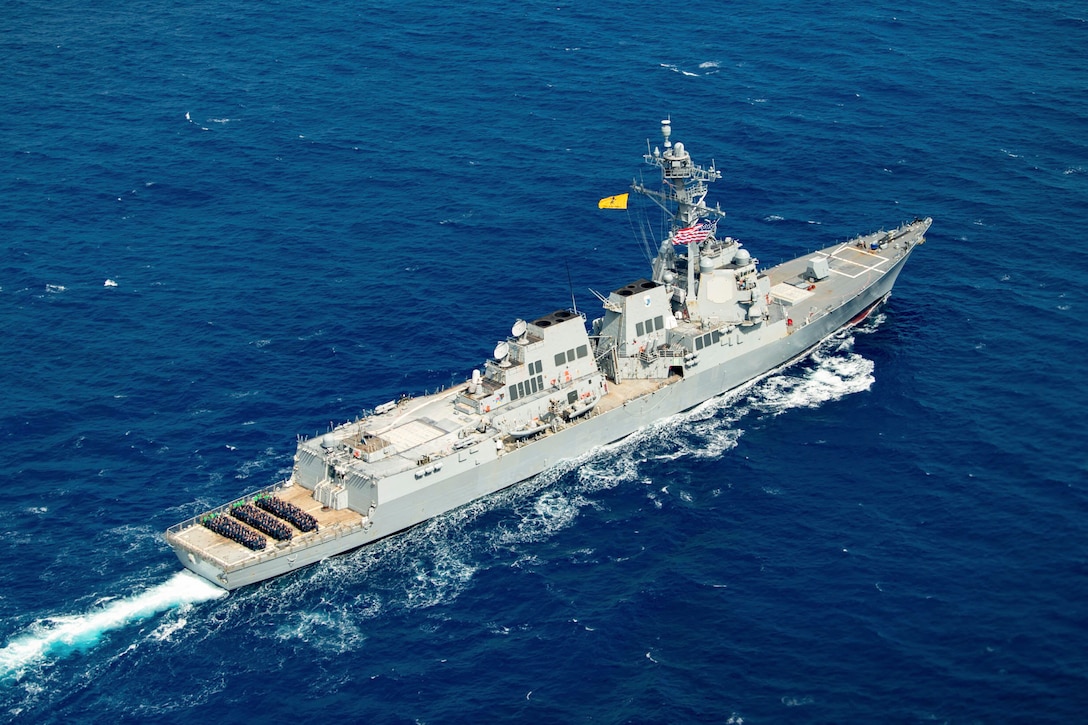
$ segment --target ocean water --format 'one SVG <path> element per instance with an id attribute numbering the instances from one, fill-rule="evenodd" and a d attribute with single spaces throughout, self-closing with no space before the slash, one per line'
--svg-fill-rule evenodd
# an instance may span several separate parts
<path id="1" fill-rule="evenodd" d="M 0 200 L 0 719 L 13 722 L 421 722 L 1076 722 L 1088 707 L 1088 520 L 1083 238 L 1088 218 L 1088 14 L 1081 2 L 876 2 L 856 8 L 811 0 L 738 4 L 326 2 L 211 3 L 13 0 L 4 8 Z M 665 116 L 699 161 L 713 160 L 725 175 L 711 195 L 730 214 L 721 226 L 768 264 L 921 215 L 935 220 L 881 315 L 791 368 L 379 544 L 229 595 L 182 571 L 160 532 L 198 511 L 276 481 L 289 470 L 295 442 L 391 397 L 464 380 L 514 321 L 569 305 L 568 268 L 580 310 L 598 314 L 589 288 L 606 291 L 647 273 L 637 216 L 597 211 L 596 199 L 625 190 Z"/>

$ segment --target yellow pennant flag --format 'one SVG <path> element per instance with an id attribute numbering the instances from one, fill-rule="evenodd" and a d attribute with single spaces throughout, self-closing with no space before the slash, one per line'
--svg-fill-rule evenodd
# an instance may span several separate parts
<path id="1" fill-rule="evenodd" d="M 604 198 L 599 201 L 598 207 L 601 209 L 626 209 L 629 195 L 627 192 L 622 194 L 616 195 Z"/>

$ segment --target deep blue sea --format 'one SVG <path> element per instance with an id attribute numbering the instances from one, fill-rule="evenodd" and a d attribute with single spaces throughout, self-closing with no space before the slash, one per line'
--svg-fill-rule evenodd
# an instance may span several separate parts
<path id="1" fill-rule="evenodd" d="M 477 723 L 1082 722 L 1088 709 L 1088 412 L 1085 237 L 1088 221 L 1088 8 L 1074 1 L 834 3 L 817 0 L 661 3 L 371 1 L 224 3 L 12 0 L 4 5 L 0 55 L 0 720 L 18 723 L 255 722 Z M 161 532 L 197 512 L 277 481 L 290 470 L 295 442 L 402 393 L 419 393 L 465 379 L 518 319 L 577 304 L 592 319 L 600 310 L 589 288 L 605 292 L 648 274 L 637 213 L 598 211 L 597 199 L 626 190 L 665 117 L 695 157 L 724 171 L 710 198 L 730 214 L 718 229 L 741 239 L 766 265 L 922 215 L 935 220 L 880 316 L 789 369 L 377 545 L 229 595 L 183 572 Z"/>

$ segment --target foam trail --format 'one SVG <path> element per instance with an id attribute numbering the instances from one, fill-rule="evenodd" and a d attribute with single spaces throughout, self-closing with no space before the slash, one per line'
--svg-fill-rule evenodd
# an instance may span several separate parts
<path id="1" fill-rule="evenodd" d="M 62 655 L 92 647 L 108 632 L 142 620 L 167 610 L 225 596 L 227 592 L 187 571 L 177 573 L 168 580 L 127 598 L 111 601 L 103 607 L 82 614 L 51 617 L 36 621 L 24 634 L 16 637 L 0 650 L 0 681 L 13 676 L 19 677 L 28 666 L 53 654 Z"/>

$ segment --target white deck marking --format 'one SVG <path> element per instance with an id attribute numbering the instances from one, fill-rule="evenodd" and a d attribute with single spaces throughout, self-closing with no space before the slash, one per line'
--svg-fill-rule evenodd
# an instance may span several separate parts
<path id="1" fill-rule="evenodd" d="M 859 268 L 855 273 L 848 272 L 838 268 L 829 260 L 829 271 L 849 278 L 854 279 L 871 272 L 881 272 L 880 267 L 887 264 L 889 260 L 881 256 L 848 244 L 844 244 L 828 255 L 824 255 L 835 262 Z M 869 257 L 876 261 L 872 263 L 866 263 L 865 257 Z M 857 258 L 853 259 L 845 256 L 847 253 Z M 858 257 L 863 261 L 858 261 Z"/>
<path id="2" fill-rule="evenodd" d="M 421 420 L 414 420 L 387 431 L 383 434 L 383 438 L 395 446 L 398 451 L 404 451 L 443 435 L 443 431 Z"/>

